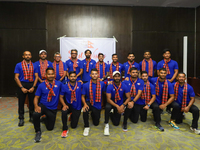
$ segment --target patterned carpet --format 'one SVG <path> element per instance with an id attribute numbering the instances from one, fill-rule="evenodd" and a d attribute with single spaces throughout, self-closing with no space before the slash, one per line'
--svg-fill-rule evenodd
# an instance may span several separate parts
<path id="1" fill-rule="evenodd" d="M 35 132 L 32 124 L 28 122 L 28 110 L 26 107 L 25 120 L 25 125 L 22 127 L 18 127 L 17 100 L 17 98 L 8 97 L 0 98 L 0 149 L 5 150 L 25 149 L 38 150 L 46 149 L 53 150 L 70 150 L 72 149 L 77 150 L 81 149 L 104 150 L 106 149 L 111 150 L 137 149 L 139 150 L 143 149 L 147 150 L 151 149 L 155 150 L 159 149 L 163 150 L 172 149 L 191 149 L 196 150 L 200 149 L 200 135 L 195 134 L 188 129 L 191 123 L 192 115 L 189 113 L 186 114 L 186 118 L 183 123 L 179 125 L 180 130 L 176 130 L 169 126 L 167 122 L 171 116 L 166 113 L 162 115 L 162 120 L 161 125 L 165 128 L 165 132 L 160 132 L 154 127 L 154 123 L 152 118 L 151 109 L 148 113 L 148 118 L 146 123 L 139 121 L 136 125 L 128 121 L 128 132 L 123 132 L 121 127 L 122 121 L 119 127 L 115 127 L 110 122 L 110 136 L 103 136 L 104 123 L 104 110 L 102 111 L 100 125 L 96 127 L 93 126 L 90 119 L 90 133 L 88 137 L 83 137 L 83 120 L 81 115 L 77 129 L 73 129 L 69 128 L 69 133 L 67 138 L 62 138 L 60 137 L 62 130 L 61 116 L 61 112 L 58 110 L 57 117 L 55 127 L 53 131 L 47 131 L 44 125 L 45 124 L 41 124 L 42 134 L 42 141 L 39 143 L 34 143 Z M 200 100 L 197 100 L 196 105 L 200 107 Z"/>

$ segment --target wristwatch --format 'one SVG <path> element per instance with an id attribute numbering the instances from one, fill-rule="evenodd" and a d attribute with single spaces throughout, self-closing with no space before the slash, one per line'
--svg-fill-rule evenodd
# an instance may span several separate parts
<path id="1" fill-rule="evenodd" d="M 126 105 L 123 103 L 122 105 L 125 107 Z"/>
<path id="2" fill-rule="evenodd" d="M 147 104 L 148 107 L 150 107 L 150 104 Z"/>

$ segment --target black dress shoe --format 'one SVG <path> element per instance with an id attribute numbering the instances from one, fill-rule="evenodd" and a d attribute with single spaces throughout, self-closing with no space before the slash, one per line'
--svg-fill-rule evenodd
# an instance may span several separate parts
<path id="1" fill-rule="evenodd" d="M 24 119 L 20 119 L 19 122 L 18 126 L 24 126 Z"/>

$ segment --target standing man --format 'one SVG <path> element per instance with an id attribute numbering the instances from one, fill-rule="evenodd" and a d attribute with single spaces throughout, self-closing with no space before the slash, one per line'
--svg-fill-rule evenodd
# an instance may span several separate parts
<path id="1" fill-rule="evenodd" d="M 59 95 L 62 83 L 59 81 L 55 80 L 55 73 L 53 68 L 50 67 L 46 69 L 46 80 L 39 85 L 36 91 L 34 101 L 35 111 L 33 114 L 34 123 L 34 127 L 36 134 L 35 138 L 35 142 L 40 142 L 41 138 L 40 117 L 44 114 L 46 115 L 44 122 L 46 126 L 47 130 L 53 130 L 55 123 L 57 111 L 57 108 L 59 100 Z M 39 100 L 40 97 L 40 102 Z"/>
<path id="2" fill-rule="evenodd" d="M 23 126 L 24 124 L 24 105 L 26 97 L 26 95 L 28 95 L 29 103 L 29 122 L 33 122 L 32 114 L 33 114 L 34 109 L 33 100 L 35 95 L 34 94 L 34 90 L 35 90 L 38 78 L 37 68 L 35 66 L 31 61 L 32 56 L 30 51 L 24 51 L 22 57 L 23 57 L 23 61 L 17 64 L 16 64 L 14 72 L 15 74 L 15 80 L 19 88 L 17 93 L 18 95 L 18 106 L 19 122 L 18 126 Z"/>
<path id="3" fill-rule="evenodd" d="M 144 84 L 144 81 L 142 79 L 138 78 L 139 73 L 137 68 L 136 67 L 132 67 L 130 70 L 130 75 L 129 80 L 126 80 L 124 81 L 127 86 L 131 96 L 131 99 L 132 101 L 128 103 L 128 108 L 131 109 L 130 119 L 133 123 L 137 123 L 140 115 L 142 121 L 144 122 L 145 120 L 144 114 L 145 112 L 143 109 L 144 105 L 144 101 L 142 99 L 141 101 L 141 96 Z"/>
<path id="4" fill-rule="evenodd" d="M 185 82 L 186 78 L 186 77 L 185 73 L 182 72 L 178 74 L 178 76 L 177 81 L 174 86 L 175 97 L 175 101 L 174 102 L 178 104 L 178 109 L 173 109 L 172 113 L 173 116 L 173 114 L 175 115 L 174 118 L 176 121 L 175 121 L 177 124 L 182 123 L 182 116 L 183 112 L 186 113 L 190 112 L 191 113 L 192 113 L 193 118 L 191 127 L 189 128 L 196 134 L 200 134 L 200 130 L 198 130 L 199 111 L 198 107 L 194 105 L 195 99 L 195 94 L 193 89 L 190 85 Z M 173 111 L 174 111 L 176 112 L 173 113 Z"/>
<path id="5" fill-rule="evenodd" d="M 122 71 L 124 71 L 124 66 L 120 63 L 118 62 L 118 58 L 117 54 L 112 54 L 112 62 L 109 67 L 109 75 L 111 80 L 113 80 L 113 72 L 115 71 L 119 71 L 121 75 Z"/>
<path id="6" fill-rule="evenodd" d="M 68 119 L 67 115 L 70 113 L 72 113 L 71 118 L 71 128 L 73 128 L 73 129 L 77 127 L 78 122 L 81 112 L 81 107 L 82 109 L 81 102 L 81 89 L 82 87 L 81 82 L 77 82 L 77 76 L 75 71 L 71 71 L 70 73 L 69 71 L 69 81 L 67 84 L 63 85 L 62 86 L 61 92 L 60 95 L 60 101 L 63 106 L 62 111 L 62 115 L 63 131 L 61 135 L 63 138 L 67 137 L 68 131 L 67 121 Z M 64 101 L 64 97 L 65 95 L 65 99 Z"/>
<path id="7" fill-rule="evenodd" d="M 96 69 L 98 70 L 99 80 L 102 81 L 106 79 L 109 74 L 109 68 L 107 64 L 103 61 L 104 59 L 104 54 L 103 53 L 99 53 L 98 56 L 99 61 L 96 63 Z"/>
<path id="8" fill-rule="evenodd" d="M 122 65 L 124 65 L 125 75 L 126 80 L 128 80 L 128 79 L 130 76 L 130 70 L 133 66 L 134 67 L 138 69 L 138 71 L 140 71 L 140 67 L 138 63 L 135 62 L 135 57 L 134 53 L 129 53 L 127 57 L 128 61 L 127 62 Z"/>
<path id="9" fill-rule="evenodd" d="M 74 71 L 75 71 L 77 75 L 76 74 L 77 78 L 77 81 L 81 80 L 81 76 L 83 72 L 83 66 L 81 60 L 77 59 L 78 51 L 76 49 L 72 49 L 71 52 L 71 57 L 70 59 L 66 61 L 67 72 L 67 76 L 69 79 L 69 72 Z"/>
<path id="10" fill-rule="evenodd" d="M 155 125 L 160 131 L 164 131 L 164 128 L 160 125 L 161 119 L 161 114 L 164 109 L 170 104 L 174 101 L 174 93 L 173 86 L 170 81 L 166 79 L 167 74 L 167 70 L 165 68 L 161 68 L 160 70 L 159 68 L 159 77 L 151 78 L 151 82 L 156 88 L 156 98 L 155 102 L 156 102 L 158 106 L 154 106 L 158 108 L 154 108 L 157 109 L 159 108 L 159 113 L 157 113 L 157 115 L 154 119 L 156 123 L 156 125 Z"/>
<path id="11" fill-rule="evenodd" d="M 91 50 L 87 49 L 85 52 L 85 56 L 87 57 L 83 60 L 82 59 L 83 68 L 83 72 L 82 79 L 83 83 L 85 83 L 89 81 L 90 81 L 91 78 L 90 73 L 93 68 L 95 68 L 96 63 L 95 60 L 91 59 L 91 54 L 92 54 Z"/>
<path id="12" fill-rule="evenodd" d="M 150 78 L 154 77 L 157 69 L 157 65 L 156 61 L 152 60 L 151 58 L 151 54 L 149 50 L 146 50 L 144 53 L 144 57 L 143 61 L 142 61 L 138 64 L 140 64 L 140 70 L 143 71 L 147 71 L 148 75 L 149 79 Z"/>
<path id="13" fill-rule="evenodd" d="M 47 54 L 46 50 L 40 50 L 39 53 L 39 59 L 40 57 L 39 61 L 37 61 L 34 63 L 37 68 L 38 72 L 38 81 L 39 81 L 37 85 L 38 87 L 39 83 L 40 83 L 44 82 L 46 78 L 45 76 L 46 72 L 46 70 L 48 67 L 52 67 L 53 69 L 52 63 L 50 61 L 46 60 L 47 56 Z"/>
<path id="14" fill-rule="evenodd" d="M 105 86 L 104 82 L 98 80 L 98 72 L 96 68 L 93 68 L 91 71 L 91 80 L 85 84 L 83 86 L 82 92 L 83 114 L 84 126 L 84 130 L 83 134 L 84 136 L 88 136 L 89 134 L 89 129 L 90 131 L 89 124 L 89 111 L 91 111 L 91 115 L 93 123 L 95 126 L 99 125 L 99 122 L 101 110 L 102 94 L 104 91 L 105 93 Z"/>
<path id="15" fill-rule="evenodd" d="M 120 81 L 121 77 L 121 73 L 118 71 L 114 71 L 112 77 L 113 75 L 113 80 L 112 84 L 108 85 L 106 93 L 107 97 L 107 103 L 105 107 L 105 122 L 104 135 L 110 135 L 109 130 L 109 117 L 111 117 L 111 122 L 112 120 L 113 125 L 117 126 L 119 125 L 122 113 L 124 112 L 123 130 L 123 131 L 127 131 L 127 121 L 129 114 L 130 116 L 131 109 L 130 109 L 126 107 L 129 101 L 131 100 L 129 91 L 127 87 L 124 83 Z M 114 113 L 110 113 L 111 109 L 114 109 Z M 125 94 L 126 98 L 124 96 Z"/>
<path id="16" fill-rule="evenodd" d="M 65 83 L 65 78 L 67 70 L 65 63 L 64 64 L 61 60 L 61 56 L 59 52 L 56 52 L 54 55 L 54 59 L 53 66 L 55 73 L 55 79 L 58 81 L 62 81 L 60 82 Z"/>

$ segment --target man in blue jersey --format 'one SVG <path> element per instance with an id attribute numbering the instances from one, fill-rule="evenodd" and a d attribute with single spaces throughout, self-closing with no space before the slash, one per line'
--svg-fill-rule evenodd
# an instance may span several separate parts
<path id="1" fill-rule="evenodd" d="M 151 58 L 151 54 L 149 50 L 146 50 L 144 53 L 144 57 L 143 62 L 142 60 L 139 64 L 140 66 L 140 70 L 143 71 L 147 71 L 148 75 L 149 79 L 150 78 L 154 77 L 157 69 L 157 65 L 156 61 L 152 60 Z"/>
<path id="2" fill-rule="evenodd" d="M 113 76 L 113 83 L 108 85 L 106 93 L 107 97 L 107 103 L 105 107 L 105 122 L 104 135 L 110 135 L 109 130 L 109 117 L 111 117 L 111 122 L 112 120 L 113 125 L 117 126 L 119 125 L 122 113 L 124 113 L 123 130 L 123 131 L 127 131 L 127 121 L 129 114 L 130 116 L 131 109 L 130 109 L 126 107 L 131 98 L 130 99 L 130 94 L 128 89 L 126 85 L 122 82 L 120 81 L 121 77 L 121 73 L 118 71 L 114 71 L 112 76 Z M 113 113 L 110 113 L 111 109 L 115 109 Z M 125 94 L 125 98 L 124 96 Z"/>
<path id="3" fill-rule="evenodd" d="M 109 72 L 110 80 L 113 81 L 113 72 L 115 71 L 119 71 L 120 73 L 121 74 L 124 70 L 124 66 L 120 63 L 118 62 L 118 58 L 117 54 L 112 54 L 112 62 L 109 66 Z"/>
<path id="4" fill-rule="evenodd" d="M 157 109 L 159 108 L 159 113 L 157 113 L 157 115 L 154 119 L 156 123 L 155 125 L 160 131 L 164 131 L 164 128 L 160 125 L 161 119 L 161 114 L 164 109 L 174 101 L 174 93 L 173 86 L 170 81 L 166 79 L 167 71 L 165 68 L 161 68 L 160 70 L 159 68 L 159 76 L 154 78 L 151 78 L 150 82 L 155 86 L 156 92 L 156 98 L 155 102 L 158 104 L 154 106 L 158 108 L 154 108 Z M 173 103 L 172 107 L 176 107 L 176 105 L 177 104 Z"/>
<path id="5" fill-rule="evenodd" d="M 54 55 L 54 60 L 53 65 L 52 63 L 55 73 L 55 79 L 58 81 L 60 81 L 65 84 L 66 80 L 65 82 L 65 78 L 67 70 L 65 63 L 61 61 L 61 56 L 59 52 L 56 52 Z"/>
<path id="6" fill-rule="evenodd" d="M 171 60 L 171 53 L 169 49 L 164 49 L 163 52 L 163 57 L 164 59 L 159 62 L 158 61 L 157 68 L 157 73 L 159 76 L 159 69 L 162 68 L 166 68 L 167 72 L 166 80 L 167 78 L 171 83 L 175 83 L 175 80 L 177 76 L 178 72 L 178 64 L 175 60 Z M 170 106 L 168 106 L 166 110 L 170 115 L 171 113 Z"/>
<path id="7" fill-rule="evenodd" d="M 55 80 L 55 73 L 53 68 L 50 67 L 46 69 L 46 80 L 39 85 L 36 91 L 34 101 L 35 111 L 33 114 L 34 127 L 36 134 L 35 138 L 35 142 L 40 142 L 41 138 L 40 117 L 44 114 L 46 115 L 44 122 L 46 126 L 47 130 L 53 130 L 55 123 L 57 111 L 57 108 L 59 100 L 59 96 L 62 83 L 59 81 Z M 39 100 L 40 97 L 40 102 Z"/>
<path id="8" fill-rule="evenodd" d="M 67 76 L 69 79 L 69 72 L 74 71 L 76 72 L 77 76 L 77 81 L 81 80 L 81 76 L 83 72 L 83 68 L 82 61 L 78 59 L 77 58 L 78 53 L 77 49 L 72 49 L 71 52 L 71 57 L 70 59 L 66 61 L 67 72 Z"/>
<path id="9" fill-rule="evenodd" d="M 62 86 L 61 92 L 60 95 L 60 101 L 63 106 L 62 109 L 62 115 L 63 131 L 61 135 L 63 138 L 67 137 L 68 132 L 67 119 L 68 119 L 67 116 L 69 113 L 72 113 L 71 118 L 71 128 L 76 128 L 78 123 L 78 122 L 81 112 L 82 105 L 81 104 L 81 90 L 82 86 L 81 82 L 77 82 L 77 76 L 75 71 L 71 71 L 70 73 L 69 71 L 69 81 L 67 84 L 63 85 Z M 65 95 L 65 99 L 64 101 L 64 97 Z"/>
<path id="10" fill-rule="evenodd" d="M 144 101 L 140 98 L 141 96 L 144 84 L 144 81 L 142 79 L 138 78 L 138 73 L 139 75 L 138 69 L 136 67 L 132 67 L 130 70 L 130 75 L 129 79 L 124 81 L 128 88 L 129 93 L 130 91 L 131 100 L 128 104 L 128 108 L 131 109 L 130 119 L 133 123 L 137 123 L 140 115 L 142 121 L 144 122 L 145 120 L 144 116 L 145 110 L 143 109 L 144 105 Z"/>
<path id="11" fill-rule="evenodd" d="M 87 57 L 83 60 L 82 59 L 83 70 L 82 79 L 83 83 L 85 83 L 89 81 L 90 81 L 91 78 L 90 73 L 93 68 L 95 68 L 96 62 L 95 60 L 91 59 L 91 54 L 92 54 L 91 50 L 87 49 L 85 52 L 85 56 Z"/>
<path id="12" fill-rule="evenodd" d="M 22 57 L 23 57 L 23 61 L 17 64 L 15 67 L 14 74 L 15 72 L 15 80 L 19 88 L 17 93 L 18 95 L 18 106 L 19 122 L 18 126 L 23 126 L 24 124 L 24 105 L 26 97 L 26 95 L 28 95 L 29 101 L 29 121 L 32 122 L 33 122 L 32 114 L 33 114 L 34 109 L 33 100 L 35 95 L 34 93 L 36 86 L 38 78 L 37 68 L 35 66 L 31 61 L 32 56 L 30 51 L 24 51 Z"/>
<path id="13" fill-rule="evenodd" d="M 37 86 L 41 83 L 45 81 L 46 77 L 45 78 L 46 70 L 48 67 L 52 67 L 53 69 L 52 63 L 46 59 L 47 57 L 47 51 L 45 50 L 40 50 L 39 53 L 39 59 L 40 57 L 39 61 L 37 61 L 33 64 L 37 67 L 38 73 L 38 81 Z"/>
<path id="14" fill-rule="evenodd" d="M 172 114 L 172 115 L 174 114 L 174 119 L 177 121 L 175 121 L 177 124 L 182 123 L 182 116 L 183 112 L 186 113 L 190 112 L 191 113 L 192 113 L 193 118 L 191 127 L 190 128 L 194 133 L 199 135 L 200 134 L 200 130 L 198 130 L 199 111 L 198 107 L 194 105 L 195 99 L 195 94 L 193 89 L 190 85 L 185 82 L 186 78 L 186 77 L 185 73 L 181 72 L 180 72 L 177 79 L 178 81 L 174 84 L 175 100 L 174 102 L 178 104 L 178 109 L 173 109 Z M 173 112 L 174 110 L 174 113 Z"/>
<path id="15" fill-rule="evenodd" d="M 86 136 L 90 135 L 89 134 L 89 129 L 90 131 L 89 124 L 89 111 L 91 111 L 91 115 L 93 123 L 95 126 L 99 125 L 100 115 L 101 111 L 102 93 L 105 92 L 105 85 L 103 81 L 98 80 L 98 72 L 96 68 L 92 68 L 90 76 L 91 76 L 91 80 L 83 85 L 82 94 L 83 111 L 84 129 L 83 135 Z"/>
<path id="16" fill-rule="evenodd" d="M 104 61 L 104 54 L 103 53 L 99 53 L 98 56 L 98 60 L 99 60 L 96 64 L 95 66 L 98 71 L 99 79 L 101 81 L 105 80 L 109 74 L 109 68 L 108 63 L 107 65 Z"/>
<path id="17" fill-rule="evenodd" d="M 135 57 L 134 53 L 129 53 L 127 57 L 128 61 L 123 64 L 124 66 L 125 74 L 125 78 L 127 81 L 130 76 L 130 68 L 134 67 L 138 69 L 138 71 L 140 71 L 140 67 L 138 63 L 135 62 Z"/>

